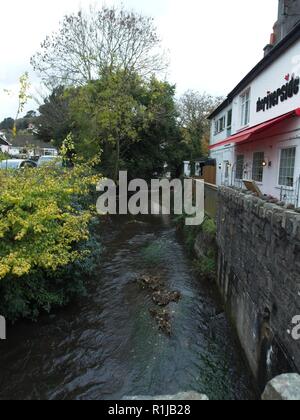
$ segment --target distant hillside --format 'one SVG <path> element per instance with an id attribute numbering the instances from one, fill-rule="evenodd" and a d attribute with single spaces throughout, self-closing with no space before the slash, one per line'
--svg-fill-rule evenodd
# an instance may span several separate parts
<path id="1" fill-rule="evenodd" d="M 41 140 L 40 140 L 32 133 L 22 131 L 24 132 L 18 132 L 16 137 L 13 137 L 11 132 L 6 133 L 6 137 L 10 144 L 15 147 L 28 147 L 32 146 L 36 148 L 49 148 L 54 147 L 52 143 L 50 142 L 45 142 Z"/>
<path id="2" fill-rule="evenodd" d="M 16 120 L 16 125 L 18 130 L 31 130 L 37 125 L 37 121 L 38 117 L 36 112 L 34 111 L 29 111 L 25 116 Z M 15 120 L 11 117 L 7 117 L 1 122 L 0 123 L 0 130 L 3 131 L 12 130 L 14 125 Z"/>

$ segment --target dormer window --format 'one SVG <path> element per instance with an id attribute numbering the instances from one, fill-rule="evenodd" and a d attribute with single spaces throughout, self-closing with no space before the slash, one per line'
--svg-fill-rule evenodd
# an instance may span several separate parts
<path id="1" fill-rule="evenodd" d="M 241 102 L 241 126 L 243 127 L 248 125 L 250 121 L 250 89 L 247 90 L 247 91 L 242 94 L 240 98 Z"/>

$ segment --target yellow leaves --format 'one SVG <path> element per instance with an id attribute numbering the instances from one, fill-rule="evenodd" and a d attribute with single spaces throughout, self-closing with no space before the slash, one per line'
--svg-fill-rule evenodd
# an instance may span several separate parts
<path id="1" fill-rule="evenodd" d="M 20 277 L 24 275 L 29 273 L 31 268 L 31 264 L 29 264 L 26 260 L 22 258 L 23 259 L 18 259 L 18 263 L 13 265 L 11 270 L 13 275 Z"/>
<path id="2" fill-rule="evenodd" d="M 15 123 L 12 130 L 13 137 L 16 137 L 17 133 L 17 128 Z"/>
<path id="3" fill-rule="evenodd" d="M 15 120 L 16 121 L 18 120 L 20 113 L 22 113 L 27 102 L 31 97 L 28 93 L 29 90 L 31 85 L 29 80 L 29 76 L 28 72 L 25 72 L 19 79 L 19 88 L 18 99 L 19 103 L 18 104 L 18 108 Z M 16 137 L 17 131 L 16 122 L 14 123 L 13 132 L 13 136 Z"/>
<path id="4" fill-rule="evenodd" d="M 68 159 L 70 154 L 74 154 L 75 148 L 75 146 L 72 134 L 70 132 L 63 142 L 60 152 L 60 154 L 63 158 L 64 159 Z"/>
<path id="5" fill-rule="evenodd" d="M 11 273 L 16 276 L 19 277 L 24 276 L 22 275 L 28 274 L 31 268 L 31 264 L 24 258 L 18 256 L 18 253 L 14 252 L 12 252 L 5 257 L 7 258 L 0 258 L 0 279 L 3 279 L 7 275 Z"/>
<path id="6" fill-rule="evenodd" d="M 21 241 L 26 235 L 28 231 L 28 228 L 24 228 L 20 230 L 14 238 L 15 241 Z"/>
<path id="7" fill-rule="evenodd" d="M 0 239 L 4 238 L 7 233 L 8 229 L 9 231 L 9 226 L 7 226 L 7 224 L 5 220 L 1 219 L 0 222 Z"/>
<path id="8" fill-rule="evenodd" d="M 2 279 L 6 277 L 6 276 L 11 270 L 9 266 L 0 260 L 0 279 Z"/>
<path id="9" fill-rule="evenodd" d="M 79 258 L 81 254 L 74 249 L 74 244 L 84 241 L 89 237 L 88 227 L 91 216 L 91 211 L 81 211 L 74 207 L 74 192 L 79 196 L 85 196 L 98 179 L 87 165 L 79 165 L 67 170 L 46 167 L 40 169 L 9 173 L 0 171 L 0 280 L 10 275 L 20 277 L 30 273 L 31 269 L 40 268 L 50 270 L 55 270 L 59 267 L 67 265 Z"/>

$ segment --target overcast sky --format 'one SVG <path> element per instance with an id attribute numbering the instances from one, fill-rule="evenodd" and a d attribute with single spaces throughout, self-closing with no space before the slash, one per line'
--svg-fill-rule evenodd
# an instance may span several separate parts
<path id="1" fill-rule="evenodd" d="M 177 85 L 178 95 L 189 89 L 193 89 L 219 95 L 226 95 L 262 57 L 264 47 L 268 42 L 272 28 L 277 16 L 277 0 L 169 0 L 91 0 L 6 0 L 1 3 L 0 43 L 1 58 L 0 75 L 0 120 L 8 116 L 15 117 L 17 105 L 17 82 L 20 75 L 26 71 L 30 73 L 34 95 L 38 87 L 38 81 L 31 69 L 29 61 L 46 35 L 58 28 L 59 22 L 64 14 L 86 7 L 90 4 L 123 4 L 126 8 L 135 10 L 154 17 L 165 48 L 169 49 L 171 61 L 169 80 Z M 28 104 L 27 109 L 36 108 L 35 101 Z M 3 89 L 9 89 L 12 93 L 9 97 Z"/>

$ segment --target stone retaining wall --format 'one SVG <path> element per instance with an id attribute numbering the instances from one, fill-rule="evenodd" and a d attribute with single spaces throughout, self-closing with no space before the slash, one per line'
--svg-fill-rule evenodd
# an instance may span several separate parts
<path id="1" fill-rule="evenodd" d="M 219 263 L 218 284 L 237 331 L 251 368 L 262 388 L 274 377 L 283 373 L 300 372 L 300 329 L 295 316 L 300 316 L 300 214 L 265 201 L 252 195 L 248 195 L 230 188 L 223 187 L 219 190 L 217 224 L 217 239 L 219 250 Z"/>

